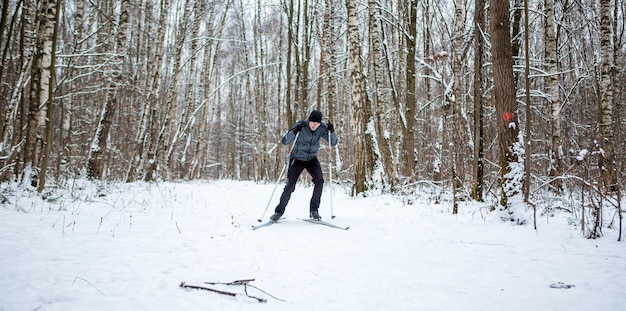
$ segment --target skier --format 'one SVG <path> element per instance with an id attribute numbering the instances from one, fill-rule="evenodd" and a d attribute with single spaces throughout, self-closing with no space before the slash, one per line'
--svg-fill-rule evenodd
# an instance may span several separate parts
<path id="1" fill-rule="evenodd" d="M 299 134 L 290 154 L 286 185 L 280 198 L 280 202 L 275 209 L 275 213 L 269 218 L 274 222 L 279 220 L 282 216 L 289 201 L 292 193 L 295 189 L 296 182 L 303 170 L 306 169 L 312 177 L 314 188 L 310 204 L 310 218 L 317 220 L 322 220 L 318 211 L 324 182 L 322 169 L 320 163 L 317 158 L 317 153 L 320 147 L 320 143 L 321 137 L 328 141 L 332 146 L 336 145 L 338 141 L 333 124 L 329 122 L 328 124 L 321 122 L 322 118 L 322 113 L 317 110 L 313 110 L 310 114 L 308 121 L 304 120 L 297 121 L 282 138 L 281 143 L 287 145 L 293 142 L 299 132 Z"/>

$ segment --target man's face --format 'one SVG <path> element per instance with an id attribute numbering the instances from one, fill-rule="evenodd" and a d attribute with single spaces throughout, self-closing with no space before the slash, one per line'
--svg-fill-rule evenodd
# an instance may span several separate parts
<path id="1" fill-rule="evenodd" d="M 309 121 L 309 126 L 312 131 L 314 131 L 320 126 L 320 122 L 317 122 Z"/>

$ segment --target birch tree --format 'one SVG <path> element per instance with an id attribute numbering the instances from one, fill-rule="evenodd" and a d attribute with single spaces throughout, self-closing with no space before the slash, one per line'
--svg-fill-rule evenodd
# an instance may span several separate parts
<path id="1" fill-rule="evenodd" d="M 146 115 L 146 122 L 148 130 L 145 134 L 144 139 L 147 139 L 147 148 L 146 153 L 140 160 L 145 159 L 144 178 L 145 182 L 154 180 L 161 149 L 162 137 L 166 125 L 161 123 L 160 116 L 162 112 L 159 104 L 161 100 L 159 94 L 161 90 L 161 75 L 163 56 L 163 44 L 166 34 L 166 28 L 168 24 L 167 17 L 169 14 L 169 0 L 161 0 L 159 19 L 156 22 L 156 35 L 155 46 L 153 54 L 154 59 L 151 65 L 150 87 L 146 104 L 149 111 Z"/>
<path id="2" fill-rule="evenodd" d="M 56 59 L 56 52 L 58 33 L 58 25 L 61 3 L 62 2 L 58 1 L 52 4 L 47 12 L 47 17 L 52 19 L 52 21 L 46 21 L 50 25 L 47 27 L 52 27 L 51 32 L 50 70 L 49 81 L 49 86 L 47 90 L 48 94 L 48 108 L 46 112 L 44 140 L 44 144 L 42 152 L 42 161 L 38 189 L 37 188 L 38 193 L 42 193 L 45 187 L 48 168 L 50 162 L 52 143 L 52 137 L 53 127 L 52 123 L 54 103 L 54 94 Z"/>
<path id="3" fill-rule="evenodd" d="M 614 168 L 614 154 L 613 111 L 613 79 L 614 75 L 613 52 L 613 37 L 611 25 L 612 20 L 611 7 L 611 0 L 600 0 L 600 53 L 601 61 L 600 68 L 601 70 L 598 108 L 599 112 L 600 143 L 603 150 L 600 166 L 603 172 L 605 186 L 612 191 L 616 191 L 616 182 Z"/>
<path id="4" fill-rule="evenodd" d="M 166 102 L 165 106 L 167 111 L 165 126 L 169 126 L 167 129 L 167 135 L 163 138 L 168 143 L 164 145 L 163 152 L 163 169 L 166 175 L 171 175 L 171 169 L 176 166 L 171 164 L 172 158 L 180 140 L 185 137 L 185 129 L 184 127 L 188 120 L 188 116 L 190 108 L 187 101 L 183 101 L 182 107 L 179 106 L 180 82 L 183 66 L 182 60 L 185 46 L 187 41 L 188 31 L 193 25 L 190 21 L 192 9 L 190 1 L 186 0 L 179 3 L 183 11 L 182 17 L 178 22 L 178 26 L 175 31 L 176 34 L 173 51 L 173 68 Z"/>
<path id="5" fill-rule="evenodd" d="M 561 126 L 561 103 L 559 91 L 558 68 L 558 53 L 557 48 L 558 44 L 556 36 L 556 20 L 554 4 L 554 0 L 545 0 L 545 13 L 546 13 L 544 26 L 545 40 L 545 52 L 546 74 L 547 72 L 546 91 L 547 97 L 550 108 L 550 129 L 551 137 L 550 160 L 549 176 L 554 178 L 562 175 L 563 170 L 562 165 L 563 151 L 562 147 Z M 560 179 L 556 178 L 553 182 L 554 189 L 559 193 L 562 189 L 562 183 Z"/>
<path id="6" fill-rule="evenodd" d="M 464 37 L 464 9 L 465 1 L 455 1 L 453 38 L 452 41 L 452 65 L 453 83 L 451 92 L 446 95 L 446 106 L 451 113 L 447 113 L 445 118 L 447 123 L 449 142 L 450 166 L 450 173 L 453 198 L 453 204 L 452 213 L 457 215 L 458 211 L 459 190 L 463 185 L 464 174 L 463 164 L 460 160 L 461 149 L 465 141 L 462 134 L 464 121 L 461 117 L 462 94 L 461 77 L 463 73 L 463 65 L 462 61 L 465 57 L 463 49 Z"/>
<path id="7" fill-rule="evenodd" d="M 101 115 L 92 143 L 86 166 L 87 176 L 91 178 L 99 179 L 103 177 L 105 160 L 107 159 L 107 143 L 114 119 L 117 112 L 126 74 L 124 73 L 126 54 L 127 35 L 129 19 L 129 15 L 128 10 L 129 4 L 128 0 L 121 0 L 120 13 L 117 30 L 112 22 L 104 29 L 109 29 L 109 34 L 105 34 L 106 40 L 116 40 L 105 45 L 111 49 L 107 52 L 111 53 L 113 61 L 113 67 L 108 75 L 109 82 L 108 89 L 105 100 L 103 104 Z M 106 12 L 112 19 L 113 12 Z M 112 9 L 114 5 L 107 6 Z"/>
<path id="8" fill-rule="evenodd" d="M 188 73 L 186 78 L 188 87 L 184 97 L 184 102 L 189 106 L 190 114 L 189 119 L 184 126 L 182 136 L 187 138 L 179 163 L 180 163 L 178 173 L 180 178 L 189 179 L 193 174 L 191 173 L 190 162 L 197 164 L 196 156 L 198 155 L 197 148 L 199 148 L 198 143 L 194 144 L 192 128 L 199 123 L 201 133 L 205 126 L 201 118 L 197 116 L 197 109 L 200 104 L 201 99 L 200 95 L 201 83 L 194 83 L 200 80 L 199 72 L 201 68 L 198 64 L 198 55 L 201 53 L 200 44 L 203 41 L 199 39 L 201 25 L 203 25 L 207 5 L 205 1 L 194 1 L 192 10 L 194 13 L 191 38 L 189 68 Z M 190 152 L 194 152 L 192 157 Z"/>
<path id="9" fill-rule="evenodd" d="M 382 166 L 380 171 L 382 172 L 381 181 L 382 185 L 393 189 L 396 177 L 392 157 L 392 145 L 391 140 L 393 131 L 388 127 L 387 114 L 393 101 L 391 91 L 391 87 L 384 82 L 388 80 L 384 64 L 385 60 L 385 54 L 382 40 L 383 34 L 380 17 L 381 11 L 376 0 L 369 0 L 369 15 L 370 37 L 372 48 L 373 69 L 375 81 L 375 92 L 373 110 L 376 115 L 376 132 L 372 134 L 372 139 L 376 139 L 375 150 L 377 157 L 377 165 Z M 372 131 L 373 127 L 368 130 Z"/>
<path id="10" fill-rule="evenodd" d="M 52 65 L 53 51 L 54 33 L 57 4 L 55 0 L 44 0 L 41 4 L 37 13 L 35 25 L 38 25 L 35 42 L 31 75 L 30 98 L 30 103 L 28 111 L 28 120 L 26 142 L 24 157 L 25 165 L 23 175 L 23 182 L 28 182 L 34 187 L 38 187 L 41 178 L 40 171 L 43 157 L 46 121 L 47 112 L 51 105 L 52 98 L 51 97 Z"/>
<path id="11" fill-rule="evenodd" d="M 368 190 L 368 166 L 370 154 L 367 139 L 365 135 L 367 131 L 367 123 L 370 121 L 371 115 L 369 107 L 370 103 L 366 90 L 363 70 L 364 66 L 361 55 L 361 41 L 359 28 L 358 7 L 358 0 L 345 0 L 348 18 L 347 23 L 348 31 L 349 55 L 352 102 L 351 104 L 353 116 L 354 149 L 355 161 L 355 174 L 353 192 L 357 194 Z"/>

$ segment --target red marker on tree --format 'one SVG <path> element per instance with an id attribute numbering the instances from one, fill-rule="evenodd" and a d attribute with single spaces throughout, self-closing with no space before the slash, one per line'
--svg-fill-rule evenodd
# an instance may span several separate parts
<path id="1" fill-rule="evenodd" d="M 510 112 L 506 111 L 503 113 L 503 117 L 504 121 L 508 122 L 512 121 L 513 117 L 513 114 Z"/>

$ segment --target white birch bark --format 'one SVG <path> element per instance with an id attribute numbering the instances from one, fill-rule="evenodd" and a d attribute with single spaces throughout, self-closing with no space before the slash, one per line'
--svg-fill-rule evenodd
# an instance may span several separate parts
<path id="1" fill-rule="evenodd" d="M 557 177 L 562 175 L 562 160 L 563 156 L 561 132 L 561 123 L 560 119 L 561 113 L 561 104 L 559 90 L 557 41 L 556 34 L 554 0 L 545 0 L 545 11 L 546 15 L 545 22 L 545 59 L 547 76 L 546 87 L 546 93 L 548 96 L 548 100 L 550 107 L 551 141 L 549 173 L 551 177 Z M 562 185 L 560 179 L 555 179 L 553 185 L 556 190 L 560 192 Z"/>

